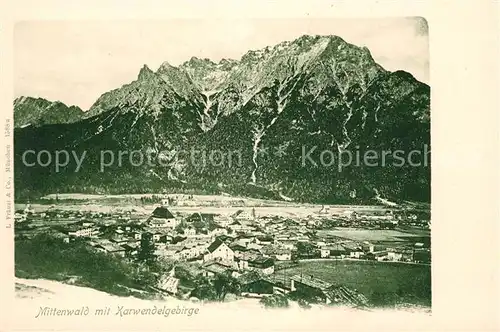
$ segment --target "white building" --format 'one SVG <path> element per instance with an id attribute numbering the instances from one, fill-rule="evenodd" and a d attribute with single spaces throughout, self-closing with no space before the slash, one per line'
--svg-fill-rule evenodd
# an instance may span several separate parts
<path id="1" fill-rule="evenodd" d="M 222 261 L 234 261 L 234 251 L 230 248 L 223 242 L 218 239 L 216 239 L 207 249 L 202 260 L 207 261 L 213 260 Z"/>
<path id="2" fill-rule="evenodd" d="M 196 229 L 193 227 L 187 227 L 183 232 L 184 236 L 187 236 L 188 237 L 196 235 Z"/>
<path id="3" fill-rule="evenodd" d="M 179 225 L 180 221 L 176 219 L 174 215 L 165 207 L 157 207 L 153 212 L 151 216 L 147 221 L 149 226 L 155 228 L 174 228 Z"/>
<path id="4" fill-rule="evenodd" d="M 91 237 L 96 236 L 100 233 L 97 227 L 95 227 L 93 223 L 82 223 L 80 222 L 75 224 L 69 225 L 67 233 L 69 236 L 78 237 Z"/>

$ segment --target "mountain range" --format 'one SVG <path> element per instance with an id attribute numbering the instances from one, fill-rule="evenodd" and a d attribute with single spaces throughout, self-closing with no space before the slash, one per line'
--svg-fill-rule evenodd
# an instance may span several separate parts
<path id="1" fill-rule="evenodd" d="M 14 100 L 14 123 L 15 129 L 32 125 L 35 126 L 39 126 L 47 124 L 70 123 L 75 122 L 83 118 L 85 113 L 77 106 L 68 106 L 63 103 L 58 101 L 54 102 L 41 98 L 26 97 L 22 96 Z"/>
<path id="2" fill-rule="evenodd" d="M 340 171 L 337 167 L 304 163 L 304 152 L 313 149 L 310 158 L 318 162 L 326 150 L 329 156 L 339 153 L 363 154 L 368 151 L 422 151 L 426 145 L 430 151 L 430 87 L 403 71 L 389 72 L 375 62 L 367 48 L 353 45 L 336 36 L 306 36 L 258 50 L 248 51 L 240 60 L 224 59 L 218 62 L 194 57 L 177 67 L 165 61 L 156 72 L 144 65 L 135 81 L 105 93 L 85 112 L 76 108 L 27 97 L 18 98 L 14 103 L 15 133 L 15 173 L 16 195 L 23 197 L 58 191 L 110 193 L 141 192 L 188 192 L 221 193 L 308 202 L 354 203 L 371 202 L 375 196 L 403 200 L 430 201 L 430 167 L 395 166 L 390 155 L 383 168 L 364 164 L 346 167 Z M 27 167 L 21 161 L 22 153 L 28 149 L 35 150 L 86 152 L 86 159 L 78 173 L 71 164 L 58 173 L 51 167 Z M 101 151 L 141 151 L 158 162 L 134 166 L 127 162 L 110 166 L 103 172 L 99 172 Z M 219 162 L 194 163 L 187 151 L 217 155 Z M 228 165 L 228 156 L 236 152 L 238 161 Z"/>

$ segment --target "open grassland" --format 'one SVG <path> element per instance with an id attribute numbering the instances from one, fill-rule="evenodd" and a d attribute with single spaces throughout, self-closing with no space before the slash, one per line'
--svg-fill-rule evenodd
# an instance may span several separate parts
<path id="1" fill-rule="evenodd" d="M 311 275 L 331 283 L 345 285 L 356 289 L 367 297 L 375 306 L 396 306 L 405 304 L 431 307 L 431 267 L 426 265 L 409 264 L 399 263 L 344 260 L 320 260 L 316 261 L 302 261 L 296 266 L 277 271 L 273 277 L 289 282 L 289 278 L 294 275 Z"/>
<path id="2" fill-rule="evenodd" d="M 303 218 L 316 214 L 322 209 L 322 205 L 278 201 L 219 195 L 168 195 L 168 196 L 175 199 L 179 204 L 171 207 L 172 212 L 176 213 L 189 214 L 196 212 L 213 213 L 225 215 L 230 215 L 241 209 L 249 211 L 254 207 L 258 216 L 272 215 L 287 218 Z M 107 213 L 130 211 L 135 214 L 146 215 L 150 214 L 162 202 L 148 203 L 141 202 L 141 198 L 150 197 L 159 197 L 166 198 L 167 195 L 137 194 L 123 195 L 93 195 L 72 193 L 45 196 L 31 205 L 35 212 L 42 212 L 52 208 L 70 211 L 87 211 Z M 368 206 L 328 205 L 329 214 L 324 217 L 341 216 L 348 211 L 385 211 L 384 206 Z M 16 210 L 24 209 L 25 203 L 20 203 L 15 206 Z"/>
<path id="3" fill-rule="evenodd" d="M 338 228 L 330 230 L 322 230 L 318 231 L 318 236 L 333 236 L 350 240 L 357 241 L 382 242 L 396 242 L 408 240 L 412 238 L 419 238 L 429 236 L 429 232 L 421 231 L 422 232 L 417 232 L 394 230 L 366 229 L 352 228 Z"/>
<path id="4" fill-rule="evenodd" d="M 306 207 L 310 208 L 321 209 L 322 205 L 318 204 L 302 203 L 244 197 L 224 195 L 197 195 L 175 194 L 164 195 L 160 194 L 132 194 L 110 195 L 94 195 L 75 193 L 65 193 L 63 194 L 52 194 L 42 197 L 39 201 L 53 201 L 57 199 L 61 202 L 65 201 L 80 202 L 121 203 L 128 203 L 145 198 L 156 198 L 160 197 L 164 199 L 168 198 L 173 198 L 179 202 L 183 206 L 215 206 L 220 205 L 243 206 L 290 207 Z M 379 210 L 387 209 L 381 205 L 328 205 L 330 209 L 343 211 L 346 210 L 368 211 Z"/>

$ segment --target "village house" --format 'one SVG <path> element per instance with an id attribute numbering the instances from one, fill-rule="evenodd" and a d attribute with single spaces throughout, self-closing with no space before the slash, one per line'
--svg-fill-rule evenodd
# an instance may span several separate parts
<path id="1" fill-rule="evenodd" d="M 364 252 L 359 244 L 355 243 L 344 243 L 343 245 L 347 252 L 349 257 L 351 258 L 355 258 L 359 259 L 363 257 L 364 256 Z"/>
<path id="2" fill-rule="evenodd" d="M 175 296 L 178 292 L 179 279 L 174 277 L 175 273 L 175 269 L 173 269 L 168 273 L 164 274 L 158 281 L 157 288 L 168 293 L 169 294 Z"/>
<path id="3" fill-rule="evenodd" d="M 259 230 L 256 226 L 255 229 L 250 232 L 249 234 L 256 238 L 258 237 L 264 239 L 265 244 L 270 244 L 265 240 L 269 235 L 269 241 L 270 239 L 272 244 L 273 240 L 272 236 L 265 232 L 261 230 Z M 256 241 L 258 240 L 256 239 L 255 239 Z"/>
<path id="4" fill-rule="evenodd" d="M 80 221 L 73 224 L 68 225 L 67 228 L 67 232 L 68 236 L 77 237 L 91 237 L 96 236 L 100 233 L 99 232 L 98 228 L 93 225 L 95 224 L 91 223 L 83 222 Z"/>
<path id="5" fill-rule="evenodd" d="M 30 203 L 27 203 L 23 212 L 23 213 L 27 215 L 31 214 L 35 214 L 33 213 L 35 212 L 33 208 L 32 208 Z"/>
<path id="6" fill-rule="evenodd" d="M 361 244 L 361 249 L 366 253 L 372 253 L 376 251 L 375 246 L 375 245 L 368 242 L 365 242 Z"/>
<path id="7" fill-rule="evenodd" d="M 317 299 L 328 304 L 332 302 L 328 295 L 327 292 L 330 287 L 333 285 L 313 276 L 305 275 L 295 275 L 290 278 L 291 282 L 291 291 L 296 292 L 302 297 L 308 299 Z"/>
<path id="8" fill-rule="evenodd" d="M 103 240 L 98 242 L 97 242 L 94 247 L 96 250 L 121 257 L 125 257 L 126 251 L 127 250 L 120 245 L 109 241 Z"/>
<path id="9" fill-rule="evenodd" d="M 163 207 L 157 207 L 153 212 L 151 216 L 148 218 L 147 223 L 149 227 L 158 228 L 174 228 L 181 222 L 175 218 L 175 217 L 167 208 Z"/>
<path id="10" fill-rule="evenodd" d="M 262 245 L 269 245 L 274 243 L 274 240 L 272 236 L 268 235 L 263 235 L 265 236 L 258 236 L 255 238 L 255 242 Z"/>
<path id="11" fill-rule="evenodd" d="M 353 306 L 366 306 L 368 303 L 368 299 L 363 295 L 354 290 L 353 290 L 341 285 L 335 285 L 309 275 L 295 275 L 291 277 L 291 291 L 297 292 L 298 297 L 310 300 L 318 300 L 327 304 L 335 303 L 338 304 L 345 304 Z"/>
<path id="12" fill-rule="evenodd" d="M 15 222 L 23 222 L 27 220 L 27 215 L 23 213 L 18 213 L 17 211 L 14 216 Z"/>
<path id="13" fill-rule="evenodd" d="M 234 243 L 237 244 L 247 247 L 248 245 L 249 244 L 255 241 L 255 237 L 251 235 L 245 234 L 241 234 L 243 235 L 239 235 L 235 240 Z"/>
<path id="14" fill-rule="evenodd" d="M 290 261 L 292 256 L 292 254 L 291 250 L 284 248 L 281 248 L 277 249 L 273 256 L 276 260 L 281 261 Z"/>
<path id="15" fill-rule="evenodd" d="M 237 243 L 238 242 L 232 242 L 234 243 L 230 243 L 229 246 L 233 251 L 235 254 L 235 256 L 239 256 L 248 251 L 248 250 L 245 245 Z"/>
<path id="16" fill-rule="evenodd" d="M 179 260 L 187 260 L 193 258 L 197 256 L 194 247 L 192 247 L 184 245 L 180 250 L 177 250 L 176 254 L 176 258 L 177 256 Z"/>
<path id="17" fill-rule="evenodd" d="M 413 261 L 413 257 L 414 249 L 412 248 L 406 247 L 401 249 L 402 259 L 400 260 L 407 262 L 411 262 Z"/>
<path id="18" fill-rule="evenodd" d="M 125 257 L 131 258 L 136 256 L 138 252 L 138 245 L 135 243 L 126 243 L 121 245 L 125 250 Z"/>
<path id="19" fill-rule="evenodd" d="M 308 242 L 310 241 L 310 237 L 308 235 L 304 234 L 300 234 L 294 239 L 298 242 Z"/>
<path id="20" fill-rule="evenodd" d="M 261 252 L 254 249 L 248 249 L 248 248 L 242 253 L 237 257 L 243 257 L 248 260 L 251 260 L 262 256 L 262 254 Z"/>
<path id="21" fill-rule="evenodd" d="M 241 271 L 242 270 L 248 270 L 249 268 L 248 259 L 244 257 L 246 256 L 241 256 L 241 258 L 235 256 L 235 261 L 237 269 Z"/>
<path id="22" fill-rule="evenodd" d="M 180 255 L 178 254 L 184 247 L 184 245 L 176 245 L 168 244 L 163 248 L 159 248 L 155 250 L 155 254 L 162 257 L 167 258 L 169 258 L 180 259 Z"/>
<path id="23" fill-rule="evenodd" d="M 226 227 L 231 223 L 234 221 L 229 215 L 214 215 L 214 222 L 218 225 L 225 228 Z"/>
<path id="24" fill-rule="evenodd" d="M 224 228 L 219 226 L 216 226 L 213 230 L 209 231 L 208 235 L 212 237 L 220 236 L 223 235 L 227 235 L 227 229 Z"/>
<path id="25" fill-rule="evenodd" d="M 153 241 L 160 241 L 160 240 L 163 235 L 164 234 L 160 232 L 156 232 L 152 234 L 152 237 Z"/>
<path id="26" fill-rule="evenodd" d="M 262 249 L 264 256 L 267 256 L 273 258 L 278 261 L 287 261 L 291 260 L 291 256 L 292 250 L 277 246 L 272 245 L 268 246 L 267 246 Z"/>
<path id="27" fill-rule="evenodd" d="M 227 226 L 233 231 L 236 232 L 240 232 L 244 233 L 245 232 L 249 232 L 254 229 L 254 227 L 250 225 L 251 224 L 247 221 L 244 221 L 236 220 Z"/>
<path id="28" fill-rule="evenodd" d="M 186 242 L 183 247 L 178 253 L 182 258 L 186 260 L 190 260 L 199 257 L 201 257 L 203 254 L 207 249 L 208 245 L 198 242 Z"/>
<path id="29" fill-rule="evenodd" d="M 108 238 L 111 242 L 119 244 L 121 244 L 129 242 L 129 239 L 126 237 L 122 235 L 114 234 Z"/>
<path id="30" fill-rule="evenodd" d="M 312 220 L 308 220 L 306 224 L 308 228 L 314 228 L 320 225 L 320 221 L 316 219 L 310 219 Z"/>
<path id="31" fill-rule="evenodd" d="M 371 215 L 363 216 L 363 219 L 369 221 L 390 221 L 394 220 L 394 216 L 391 214 L 387 214 L 385 215 Z"/>
<path id="32" fill-rule="evenodd" d="M 229 245 L 230 244 L 235 240 L 236 236 L 237 235 L 232 234 L 229 234 L 225 235 L 217 236 L 216 238 Z"/>
<path id="33" fill-rule="evenodd" d="M 189 226 L 183 230 L 183 235 L 187 237 L 193 236 L 196 235 L 196 229 L 193 227 Z"/>
<path id="34" fill-rule="evenodd" d="M 330 257 L 337 258 L 345 258 L 348 253 L 346 249 L 344 248 L 342 244 L 338 243 L 336 243 L 326 247 L 330 252 Z"/>
<path id="35" fill-rule="evenodd" d="M 276 233 L 274 237 L 274 244 L 277 244 L 282 241 L 290 240 L 290 235 L 288 234 L 280 233 Z"/>
<path id="36" fill-rule="evenodd" d="M 214 240 L 215 237 L 209 234 L 196 234 L 192 235 L 188 236 L 190 237 L 186 237 L 186 239 L 189 238 L 189 240 L 198 241 L 210 242 Z"/>
<path id="37" fill-rule="evenodd" d="M 210 262 L 210 263 L 203 266 L 202 268 L 203 272 L 203 276 L 208 277 L 213 277 L 219 274 L 219 275 L 228 274 L 235 278 L 239 276 L 240 274 L 233 266 L 219 262 Z"/>
<path id="38" fill-rule="evenodd" d="M 259 271 L 264 274 L 269 275 L 274 273 L 275 269 L 275 264 L 273 259 L 268 257 L 261 256 L 249 261 L 248 264 L 250 269 Z"/>
<path id="39" fill-rule="evenodd" d="M 296 248 L 297 241 L 289 239 L 285 240 L 276 241 L 278 242 L 276 243 L 286 249 L 291 250 L 295 250 Z"/>
<path id="40" fill-rule="evenodd" d="M 214 223 L 215 218 L 216 214 L 210 213 L 204 213 L 196 212 L 186 218 L 186 222 L 189 223 L 194 223 L 196 222 L 205 224 Z"/>
<path id="41" fill-rule="evenodd" d="M 166 243 L 165 243 L 158 242 L 154 243 L 154 246 L 156 250 L 161 250 L 165 249 L 167 245 Z"/>
<path id="42" fill-rule="evenodd" d="M 321 247 L 320 250 L 320 257 L 322 258 L 326 258 L 330 257 L 330 249 L 327 247 Z"/>
<path id="43" fill-rule="evenodd" d="M 216 260 L 214 261 L 234 261 L 234 251 L 227 245 L 219 239 L 217 239 L 209 245 L 203 258 L 204 261 Z"/>
<path id="44" fill-rule="evenodd" d="M 383 251 L 378 251 L 370 252 L 366 254 L 366 258 L 372 260 L 383 261 L 387 261 L 388 259 L 388 251 L 386 250 L 381 250 Z"/>
<path id="45" fill-rule="evenodd" d="M 387 259 L 390 261 L 401 261 L 403 257 L 403 253 L 402 250 L 398 249 L 396 249 L 388 248 Z"/>
<path id="46" fill-rule="evenodd" d="M 260 252 L 263 247 L 264 246 L 256 243 L 252 242 L 247 244 L 247 249 L 251 250 L 255 250 Z"/>
<path id="47" fill-rule="evenodd" d="M 273 294 L 275 289 L 273 281 L 268 279 L 265 275 L 262 274 L 257 271 L 251 271 L 246 273 L 239 276 L 238 281 L 241 286 L 241 295 L 245 296 L 256 297 L 260 297 L 263 295 L 269 295 Z"/>
<path id="48" fill-rule="evenodd" d="M 319 240 L 317 241 L 316 242 L 316 246 L 319 247 L 323 247 L 327 245 L 326 241 L 325 243 L 324 240 Z"/>
<path id="49" fill-rule="evenodd" d="M 253 209 L 252 212 L 243 210 L 237 210 L 232 216 L 233 220 L 238 221 L 246 221 L 255 220 L 255 213 Z"/>

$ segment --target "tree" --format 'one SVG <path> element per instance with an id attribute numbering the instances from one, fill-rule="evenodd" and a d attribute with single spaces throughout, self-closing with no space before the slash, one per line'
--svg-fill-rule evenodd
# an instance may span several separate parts
<path id="1" fill-rule="evenodd" d="M 174 231 L 178 233 L 179 234 L 183 234 L 185 227 L 186 229 L 188 225 L 187 224 L 183 219 L 174 229 Z"/>
<path id="2" fill-rule="evenodd" d="M 192 272 L 181 265 L 177 265 L 175 268 L 175 277 L 179 279 L 181 284 L 184 286 L 189 287 L 197 287 L 197 284 L 198 286 L 200 282 L 203 282 L 203 280 L 199 279 L 200 277 L 195 276 Z"/>
<path id="3" fill-rule="evenodd" d="M 196 288 L 191 292 L 191 296 L 197 298 L 201 300 L 206 300 L 213 301 L 217 299 L 218 297 L 214 287 L 210 281 L 210 280 L 205 277 L 198 277 L 196 281 Z"/>
<path id="4" fill-rule="evenodd" d="M 218 228 L 218 226 L 215 222 L 211 221 L 209 221 L 207 227 L 208 230 L 211 231 L 212 231 Z"/>
<path id="5" fill-rule="evenodd" d="M 206 228 L 206 227 L 205 223 L 201 220 L 195 220 L 193 223 L 193 227 L 195 228 L 197 232 L 200 232 Z"/>
<path id="6" fill-rule="evenodd" d="M 214 286 L 217 297 L 219 301 L 223 301 L 228 293 L 239 294 L 240 292 L 240 285 L 237 279 L 228 274 L 218 274 L 214 280 Z"/>
<path id="7" fill-rule="evenodd" d="M 300 257 L 304 257 L 308 258 L 317 256 L 318 255 L 318 251 L 316 247 L 311 243 L 307 242 L 298 242 L 297 245 L 297 256 Z"/>
<path id="8" fill-rule="evenodd" d="M 149 266 L 154 265 L 152 264 L 156 261 L 155 248 L 154 244 L 152 240 L 152 235 L 150 234 L 143 234 L 137 256 L 137 259 L 142 262 L 144 262 Z"/>

